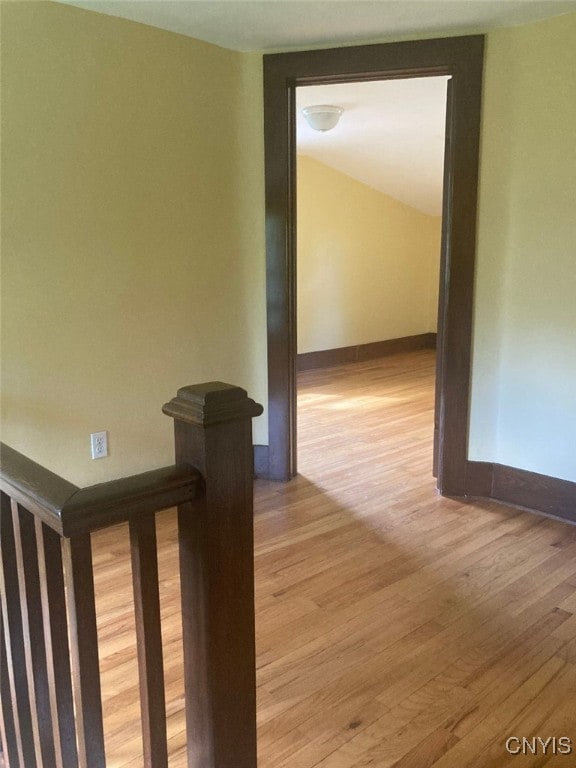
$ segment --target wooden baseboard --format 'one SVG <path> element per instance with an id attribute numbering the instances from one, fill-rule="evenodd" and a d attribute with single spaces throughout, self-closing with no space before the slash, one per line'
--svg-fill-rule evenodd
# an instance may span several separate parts
<path id="1" fill-rule="evenodd" d="M 492 497 L 500 501 L 520 506 L 574 522 L 576 522 L 576 482 L 569 481 L 498 464 L 494 464 L 492 487 Z"/>
<path id="2" fill-rule="evenodd" d="M 576 523 L 576 482 L 565 480 L 504 465 L 481 462 L 467 462 L 467 495 L 489 498 L 502 503 L 520 507 Z"/>
<path id="3" fill-rule="evenodd" d="M 365 361 L 401 352 L 406 352 L 428 348 L 434 349 L 436 345 L 436 333 L 427 333 L 417 335 L 352 346 L 299 354 L 297 356 L 297 371 L 303 371 Z"/>
<path id="4" fill-rule="evenodd" d="M 477 497 L 490 498 L 492 493 L 492 485 L 494 465 L 493 463 L 486 462 L 468 461 L 466 467 L 466 483 L 465 481 L 466 492 L 468 496 Z"/>
<path id="5" fill-rule="evenodd" d="M 269 445 L 253 445 L 254 455 L 254 477 L 261 479 L 265 479 L 269 478 Z"/>

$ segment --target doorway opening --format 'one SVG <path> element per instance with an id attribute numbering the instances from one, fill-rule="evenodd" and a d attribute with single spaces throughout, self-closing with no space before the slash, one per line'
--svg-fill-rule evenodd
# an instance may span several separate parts
<path id="1" fill-rule="evenodd" d="M 360 425 L 365 424 L 374 441 L 377 434 L 383 455 L 394 449 L 391 426 L 401 402 L 421 412 L 435 385 L 428 372 L 433 364 L 437 333 L 446 114 L 448 76 L 437 76 L 297 87 L 296 94 L 297 159 L 296 292 L 297 322 L 297 432 L 298 464 L 301 472 L 331 459 L 329 444 L 337 446 L 365 442 Z M 343 112 L 336 126 L 329 130 L 317 130 L 307 122 L 304 112 L 335 104 Z M 308 427 L 309 421 L 323 425 L 323 450 L 317 451 L 318 431 Z M 402 373 L 407 377 L 399 389 L 396 385 Z M 341 419 L 347 408 L 354 419 Z M 330 438 L 330 423 L 339 435 Z M 411 383 L 408 368 L 412 368 L 415 381 Z M 405 412 L 401 421 L 414 420 Z M 428 458 L 432 472 L 432 448 Z M 398 444 L 405 439 L 398 432 Z M 378 416 L 383 429 L 377 429 Z"/>
<path id="2" fill-rule="evenodd" d="M 445 495 L 465 495 L 467 476 L 468 413 L 470 381 L 473 295 L 481 93 L 484 40 L 482 36 L 462 37 L 270 55 L 264 56 L 264 73 L 268 338 L 269 430 L 268 464 L 270 479 L 287 480 L 296 473 L 296 215 L 296 90 L 297 86 L 417 77 L 449 76 L 453 84 L 448 108 L 446 184 L 444 199 L 443 278 L 441 288 L 442 337 L 439 344 L 438 487 Z"/>

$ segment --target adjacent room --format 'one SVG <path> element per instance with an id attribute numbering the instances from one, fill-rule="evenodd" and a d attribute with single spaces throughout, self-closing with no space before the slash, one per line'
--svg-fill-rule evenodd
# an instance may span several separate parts
<path id="1" fill-rule="evenodd" d="M 393 434 L 398 441 L 409 436 L 393 429 L 399 405 L 415 405 L 413 398 L 398 396 L 398 376 L 416 377 L 416 401 L 428 401 L 429 428 L 425 439 L 431 475 L 435 357 L 440 271 L 447 77 L 429 77 L 302 87 L 297 89 L 297 313 L 299 410 L 298 417 L 299 471 L 308 477 L 313 468 L 335 462 L 338 449 L 369 437 L 377 452 L 380 445 L 379 465 L 390 465 L 384 454 L 394 449 Z M 354 437 L 344 434 L 335 417 L 348 411 Z M 321 121 L 325 114 L 333 114 L 337 124 L 328 128 Z M 396 413 L 387 418 L 385 409 L 393 403 Z M 389 385 L 396 390 L 387 394 Z"/>

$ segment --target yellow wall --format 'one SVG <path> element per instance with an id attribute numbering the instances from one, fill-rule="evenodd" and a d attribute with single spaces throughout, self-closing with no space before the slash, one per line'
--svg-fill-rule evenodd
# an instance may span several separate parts
<path id="1" fill-rule="evenodd" d="M 170 422 L 159 408 L 183 384 L 216 378 L 237 382 L 265 403 L 266 371 L 261 56 L 231 52 L 146 26 L 55 3 L 3 3 L 3 131 L 2 348 L 3 440 L 74 481 L 87 484 L 168 463 L 172 454 Z M 483 120 L 470 443 L 470 456 L 576 480 L 574 437 L 576 430 L 576 305 L 575 232 L 576 14 L 536 24 L 488 33 Z M 88 433 L 103 429 L 110 430 L 110 458 L 94 462 L 89 459 Z M 256 423 L 256 442 L 266 442 L 265 417 Z"/>
<path id="2" fill-rule="evenodd" d="M 441 218 L 427 215 L 307 156 L 299 156 L 297 196 L 298 206 L 298 277 L 297 294 L 298 316 L 298 349 L 300 353 L 360 344 L 435 331 L 438 293 L 438 276 Z"/>
<path id="3" fill-rule="evenodd" d="M 488 37 L 482 142 L 473 391 L 470 457 L 484 459 L 576 481 L 576 13 L 539 23 L 491 32 Z"/>
<path id="4" fill-rule="evenodd" d="M 171 422 L 159 409 L 181 385 L 215 379 L 240 384 L 261 401 L 265 399 L 265 312 L 260 57 L 235 53 L 178 35 L 104 15 L 52 3 L 3 3 L 2 14 L 3 209 L 2 268 L 3 361 L 2 372 L 3 440 L 76 483 L 85 485 L 170 463 L 173 455 Z M 102 430 L 109 430 L 110 457 L 96 461 L 90 460 L 89 433 Z M 260 418 L 255 441 L 266 441 L 265 421 Z"/>

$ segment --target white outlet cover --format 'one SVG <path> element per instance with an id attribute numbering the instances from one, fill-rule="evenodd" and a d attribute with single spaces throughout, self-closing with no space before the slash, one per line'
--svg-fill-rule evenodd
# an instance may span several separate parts
<path id="1" fill-rule="evenodd" d="M 90 434 L 91 444 L 91 453 L 92 459 L 100 459 L 108 456 L 107 435 L 107 431 L 103 431 Z"/>

